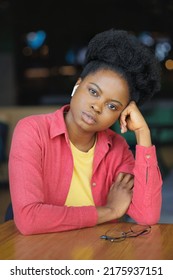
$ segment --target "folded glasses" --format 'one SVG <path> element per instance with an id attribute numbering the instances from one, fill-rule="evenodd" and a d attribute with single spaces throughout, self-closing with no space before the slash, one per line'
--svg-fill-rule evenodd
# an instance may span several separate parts
<path id="1" fill-rule="evenodd" d="M 125 240 L 127 238 L 132 238 L 148 234 L 151 230 L 151 226 L 147 225 L 140 225 L 136 224 L 132 226 L 131 226 L 129 230 L 127 231 L 122 231 L 118 229 L 115 228 L 107 231 L 105 234 L 100 236 L 101 239 L 104 239 L 113 242 L 119 242 Z"/>

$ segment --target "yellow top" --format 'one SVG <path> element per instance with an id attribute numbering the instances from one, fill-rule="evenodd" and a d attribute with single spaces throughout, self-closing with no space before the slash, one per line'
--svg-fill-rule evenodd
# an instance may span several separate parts
<path id="1" fill-rule="evenodd" d="M 74 164 L 74 168 L 73 172 L 72 179 L 68 195 L 66 200 L 65 205 L 70 206 L 88 206 L 95 205 L 93 199 L 91 188 L 91 184 L 90 184 L 92 173 L 92 169 L 94 153 L 95 145 L 87 152 L 83 152 L 79 150 L 70 142 L 71 147 L 73 156 Z"/>

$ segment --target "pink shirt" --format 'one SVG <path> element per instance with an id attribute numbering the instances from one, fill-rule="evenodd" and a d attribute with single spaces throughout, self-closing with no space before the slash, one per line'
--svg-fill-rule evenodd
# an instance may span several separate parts
<path id="1" fill-rule="evenodd" d="M 73 159 L 63 114 L 64 110 L 68 110 L 68 104 L 54 113 L 30 116 L 19 121 L 14 131 L 9 159 L 9 173 L 10 187 L 15 223 L 22 234 L 33 234 L 49 232 L 55 232 L 95 226 L 98 218 L 95 206 L 70 207 L 64 206 L 69 189 L 73 171 Z M 107 195 L 110 187 L 119 172 L 131 173 L 135 175 L 133 198 L 128 210 L 127 214 L 138 223 L 151 224 L 157 223 L 160 217 L 161 203 L 161 191 L 162 181 L 159 169 L 157 163 L 155 148 L 154 146 L 148 148 L 136 145 L 136 161 L 133 156 L 124 138 L 111 130 L 109 129 L 98 133 L 94 157 L 93 172 L 91 180 L 91 185 L 93 197 L 96 206 L 105 205 Z"/>

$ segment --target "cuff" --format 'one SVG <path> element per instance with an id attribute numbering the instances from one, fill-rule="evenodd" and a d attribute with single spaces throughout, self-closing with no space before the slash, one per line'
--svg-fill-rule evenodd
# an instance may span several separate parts
<path id="1" fill-rule="evenodd" d="M 150 147 L 146 147 L 138 145 L 136 145 L 136 153 L 135 157 L 137 162 L 143 164 L 141 163 L 146 163 L 147 161 L 147 165 L 151 165 L 155 164 L 156 166 L 157 162 L 156 147 L 154 145 Z"/>

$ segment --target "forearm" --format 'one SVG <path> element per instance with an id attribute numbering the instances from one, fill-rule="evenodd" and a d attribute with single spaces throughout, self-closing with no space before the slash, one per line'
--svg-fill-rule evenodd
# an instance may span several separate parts
<path id="1" fill-rule="evenodd" d="M 150 147 L 152 146 L 151 135 L 150 131 L 147 125 L 146 127 L 135 131 L 136 138 L 137 142 L 137 144 L 145 147 Z"/>
<path id="2" fill-rule="evenodd" d="M 27 172 L 23 172 L 22 167 L 20 174 L 16 161 L 15 164 L 9 168 L 10 189 L 11 195 L 14 214 L 14 219 L 17 227 L 21 233 L 25 235 L 34 234 L 53 232 L 63 231 L 76 229 L 93 226 L 97 223 L 97 212 L 94 206 L 72 207 L 68 207 L 64 205 L 63 201 L 60 203 L 54 201 L 52 197 L 46 199 L 45 190 L 41 184 L 41 179 L 39 179 L 38 173 L 32 172 L 27 176 Z M 29 180 L 26 178 L 28 176 Z"/>
<path id="3" fill-rule="evenodd" d="M 94 206 L 78 207 L 74 207 L 60 206 L 43 203 L 32 203 L 27 205 L 21 206 L 13 198 L 14 219 L 17 227 L 22 234 L 26 235 L 46 233 L 53 232 L 57 232 L 77 229 L 86 227 L 90 227 L 95 225 L 97 221 L 97 214 L 96 210 Z"/>
<path id="4" fill-rule="evenodd" d="M 161 190 L 162 184 L 162 180 L 159 168 L 157 164 L 156 155 L 154 146 L 148 148 L 137 146 L 136 157 L 136 161 L 134 171 L 134 188 L 132 201 L 128 210 L 127 214 L 137 222 L 145 224 L 153 224 L 157 223 L 160 217 L 161 206 L 162 200 Z"/>
<path id="5" fill-rule="evenodd" d="M 98 216 L 97 224 L 105 223 L 106 222 L 110 221 L 114 219 L 118 219 L 119 218 L 118 215 L 115 215 L 117 214 L 113 212 L 111 208 L 104 206 L 100 207 L 96 207 L 97 212 Z"/>
<path id="6" fill-rule="evenodd" d="M 39 152 L 34 157 L 34 155 L 26 160 L 21 156 L 26 152 L 26 148 L 22 150 L 21 155 L 18 154 L 16 149 L 12 147 L 9 159 L 9 172 L 10 190 L 14 214 L 14 219 L 17 227 L 21 233 L 25 235 L 62 231 L 94 226 L 97 222 L 97 212 L 94 206 L 82 207 L 70 207 L 64 206 L 65 202 L 65 195 L 60 192 L 57 184 L 53 183 L 49 185 L 47 181 L 43 182 L 43 176 Z"/>

